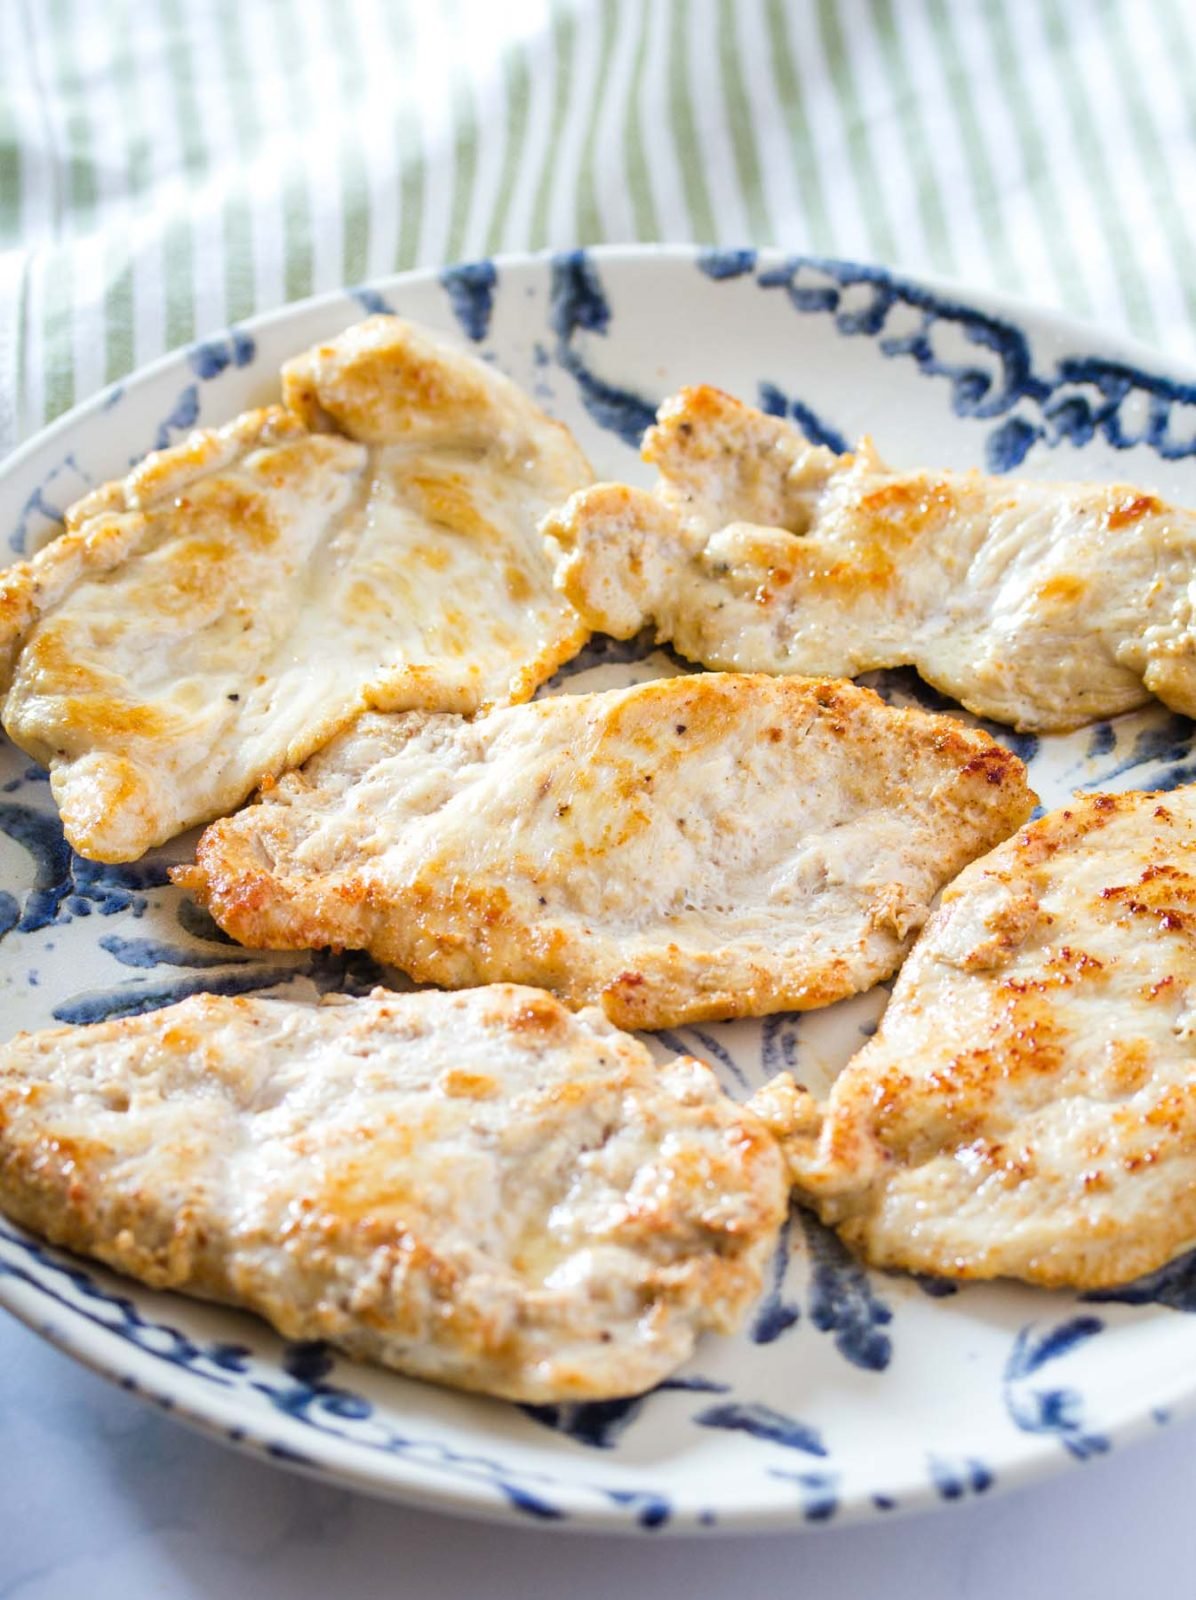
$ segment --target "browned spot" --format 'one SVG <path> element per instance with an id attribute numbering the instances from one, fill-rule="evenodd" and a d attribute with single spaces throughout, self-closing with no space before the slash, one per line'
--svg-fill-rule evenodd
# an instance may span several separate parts
<path id="1" fill-rule="evenodd" d="M 1069 982 L 1078 979 L 1094 977 L 1104 971 L 1104 962 L 1086 952 L 1063 944 L 1044 964 L 1046 971 L 1064 978 Z"/>
<path id="2" fill-rule="evenodd" d="M 1047 580 L 1039 589 L 1039 598 L 1045 601 L 1055 600 L 1070 604 L 1079 601 L 1086 591 L 1088 585 L 1081 579 L 1071 575 L 1060 574 Z"/>
<path id="3" fill-rule="evenodd" d="M 1155 496 L 1148 494 L 1137 494 L 1111 507 L 1107 515 L 1107 525 L 1110 531 L 1125 527 L 1147 515 L 1161 512 L 1164 508 L 1162 504 Z"/>
<path id="4" fill-rule="evenodd" d="M 318 377 L 314 386 L 317 423 L 330 413 L 353 438 L 386 444 L 417 427 L 426 427 L 437 415 L 450 419 L 458 431 L 483 422 L 489 403 L 486 382 L 466 370 L 423 355 L 422 342 L 410 341 L 401 328 L 379 330 L 377 337 L 354 348 L 333 343 L 316 352 Z M 298 362 L 284 372 L 284 396 L 293 407 L 298 385 L 310 379 Z"/>
<path id="5" fill-rule="evenodd" d="M 1191 1120 L 1196 1099 L 1196 1083 L 1187 1083 L 1169 1088 L 1142 1119 L 1148 1126 L 1158 1128 L 1175 1137 L 1180 1135 Z"/>
<path id="6" fill-rule="evenodd" d="M 1141 1038 L 1131 1039 L 1117 1039 L 1110 1042 L 1107 1078 L 1110 1086 L 1115 1092 L 1127 1095 L 1136 1093 L 1146 1086 L 1151 1074 L 1151 1050 L 1147 1042 Z"/>
<path id="7" fill-rule="evenodd" d="M 948 482 L 897 478 L 861 497 L 858 503 L 859 512 L 871 523 L 871 533 L 880 537 L 904 539 L 943 527 L 958 507 L 957 495 Z"/>
<path id="8" fill-rule="evenodd" d="M 849 559 L 827 562 L 825 555 L 812 554 L 805 563 L 803 575 L 811 588 L 828 590 L 847 596 L 873 589 L 885 589 L 891 584 L 896 568 L 893 558 L 877 543 L 861 543 L 853 548 Z M 757 595 L 758 601 L 764 592 L 772 599 L 771 591 L 761 590 Z"/>
<path id="9" fill-rule="evenodd" d="M 629 969 L 622 972 L 606 986 L 605 992 L 611 992 L 618 989 L 631 990 L 644 986 L 646 982 L 644 975 L 636 970 Z"/>
<path id="10" fill-rule="evenodd" d="M 390 616 L 391 612 L 389 597 L 375 582 L 359 577 L 349 585 L 344 594 L 341 604 L 341 614 L 349 619 L 370 616 Z"/>
<path id="11" fill-rule="evenodd" d="M 1014 1001 L 1006 1011 L 1007 1044 L 1004 1053 L 1000 1052 L 1001 1037 L 998 1033 L 998 1051 L 1002 1054 L 1001 1065 L 1007 1076 L 1014 1078 L 1021 1072 L 1049 1075 L 1057 1073 L 1063 1064 L 1062 1035 L 1052 1004 L 1027 999 Z"/>
<path id="12" fill-rule="evenodd" d="M 1156 1164 L 1161 1156 L 1157 1146 L 1125 1158 L 1122 1163 L 1123 1169 L 1128 1173 L 1133 1174 Z"/>
<path id="13" fill-rule="evenodd" d="M 1009 777 L 1020 781 L 1022 768 L 1020 760 L 1002 746 L 993 744 L 977 751 L 961 767 L 961 776 L 981 776 L 991 786 L 1002 786 Z"/>
<path id="14" fill-rule="evenodd" d="M 327 1162 L 313 1198 L 312 1212 L 324 1225 L 341 1226 L 369 1220 L 395 1220 L 397 1214 L 418 1204 L 418 1197 L 408 1176 L 412 1169 L 412 1160 L 422 1142 L 420 1127 L 386 1124 L 377 1130 L 359 1126 L 350 1136 L 353 1144 L 338 1152 L 338 1159 Z"/>
<path id="15" fill-rule="evenodd" d="M 521 602 L 531 599 L 536 591 L 524 569 L 512 561 L 506 565 L 504 574 L 507 592 L 513 601 Z"/>
<path id="16" fill-rule="evenodd" d="M 1166 994 L 1168 990 L 1174 987 L 1176 980 L 1174 975 L 1168 974 L 1155 982 L 1141 987 L 1139 991 L 1139 997 L 1146 1001 L 1153 1001 Z"/>
<path id="17" fill-rule="evenodd" d="M 49 1097 L 49 1087 L 46 1083 L 26 1082 L 15 1085 L 9 1092 L 24 1106 L 31 1107 L 42 1104 Z M 0 1106 L 0 1132 L 7 1126 L 7 1119 L 2 1106 Z"/>
<path id="18" fill-rule="evenodd" d="M 986 1042 L 951 1055 L 940 1068 L 929 1073 L 917 1093 L 912 1093 L 907 1075 L 891 1071 L 869 1094 L 874 1124 L 889 1149 L 899 1150 L 909 1142 L 916 1148 L 926 1134 L 926 1107 L 931 1106 L 946 1135 L 963 1144 L 982 1136 L 994 1097 L 1008 1093 L 1010 1085 L 1023 1085 L 1022 1091 L 1032 1102 L 1050 1091 L 1050 1082 L 1063 1065 L 1063 1036 L 1056 1021 L 1051 1000 L 1016 983 L 999 986 L 996 994 L 1002 1003 L 988 1030 Z"/>
<path id="19" fill-rule="evenodd" d="M 446 892 L 435 883 L 436 874 L 443 870 L 443 862 L 433 860 L 426 865 L 426 874 L 412 883 L 410 891 L 413 906 L 418 913 L 422 908 L 443 913 L 445 923 L 471 929 L 476 933 L 483 932 L 503 921 L 510 909 L 510 896 L 503 887 L 455 881 Z"/>
<path id="20" fill-rule="evenodd" d="M 478 1099 L 488 1099 L 498 1095 L 501 1087 L 496 1079 L 485 1073 L 459 1068 L 448 1068 L 441 1074 L 439 1086 L 444 1094 L 451 1098 Z"/>
<path id="21" fill-rule="evenodd" d="M 640 692 L 614 704 L 595 725 L 596 740 L 588 755 L 592 766 L 609 761 L 616 770 L 625 765 L 626 757 L 618 747 L 625 742 L 635 746 L 656 766 L 668 761 L 686 760 L 698 753 L 703 746 L 720 744 L 736 725 L 746 706 L 763 700 L 763 694 L 755 685 L 750 692 L 741 687 L 738 696 L 719 680 L 722 675 L 709 674 L 645 687 L 651 692 Z M 661 740 L 661 717 L 683 721 L 688 735 L 683 747 L 671 746 Z"/>
<path id="22" fill-rule="evenodd" d="M 83 1138 L 72 1138 L 66 1135 L 42 1134 L 36 1141 L 32 1165 L 33 1173 L 39 1173 L 47 1170 L 60 1178 L 70 1178 L 77 1182 L 80 1175 L 111 1157 L 112 1148 L 100 1141 Z M 77 1198 L 73 1193 L 68 1198 Z"/>
<path id="23" fill-rule="evenodd" d="M 25 650 L 23 666 L 27 676 L 35 674 L 42 692 L 87 694 L 101 692 L 110 686 L 112 678 L 85 663 L 72 653 L 72 645 L 68 627 L 47 623 L 37 630 Z"/>
<path id="24" fill-rule="evenodd" d="M 1196 925 L 1196 879 L 1181 869 L 1168 864 L 1146 867 L 1136 883 L 1128 885 L 1110 885 L 1101 890 L 1099 898 L 1116 914 L 1132 917 L 1156 917 L 1161 931 L 1181 932 Z"/>
<path id="25" fill-rule="evenodd" d="M 59 732 L 78 731 L 90 738 L 118 737 L 157 740 L 181 732 L 186 722 L 148 704 L 117 695 L 90 693 L 80 698 L 64 697 L 56 708 Z M 127 771 L 120 787 L 120 796 L 113 790 L 105 790 L 105 802 L 109 808 L 139 791 L 142 787 L 140 778 Z"/>
<path id="26" fill-rule="evenodd" d="M 690 460 L 705 461 L 722 452 L 725 442 L 723 424 L 730 422 L 733 426 L 755 416 L 751 409 L 733 397 L 711 385 L 684 387 L 663 403 L 659 410 L 657 423 L 645 433 L 641 451 L 643 460 L 657 464 L 672 446 L 680 448 Z"/>
<path id="27" fill-rule="evenodd" d="M 568 1014 L 559 1002 L 546 996 L 528 1000 L 505 1018 L 508 1031 L 526 1039 L 538 1036 L 550 1040 L 562 1037 L 568 1030 Z"/>
<path id="28" fill-rule="evenodd" d="M 968 1148 L 968 1153 L 980 1168 L 985 1169 L 1005 1185 L 1012 1187 L 1024 1181 L 1032 1174 L 1034 1164 L 1025 1152 L 1015 1153 L 998 1141 L 991 1141 L 983 1137 L 974 1140 Z"/>
<path id="29" fill-rule="evenodd" d="M 197 1050 L 203 1044 L 205 1036 L 204 1032 L 185 1022 L 173 1022 L 162 1031 L 160 1042 L 164 1052 L 181 1055 Z"/>
<path id="30" fill-rule="evenodd" d="M 412 475 L 403 482 L 425 518 L 456 534 L 496 542 L 501 538 L 498 530 L 478 510 L 465 479 L 457 474 L 448 473 L 441 475 L 426 473 Z"/>
<path id="31" fill-rule="evenodd" d="M 186 508 L 186 523 L 194 525 L 196 534 L 237 539 L 238 543 L 269 547 L 278 541 L 278 529 L 266 497 L 225 477 L 213 476 L 191 485 L 187 500 L 178 503 Z"/>

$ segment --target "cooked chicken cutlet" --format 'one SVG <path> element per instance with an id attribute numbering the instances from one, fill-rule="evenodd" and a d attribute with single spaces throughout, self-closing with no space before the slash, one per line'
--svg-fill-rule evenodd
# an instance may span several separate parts
<path id="1" fill-rule="evenodd" d="M 48 767 L 69 842 L 84 855 L 106 861 L 131 860 L 184 828 L 230 810 L 266 778 L 302 761 L 365 707 L 473 710 L 484 703 L 526 698 L 587 636 L 575 613 L 557 593 L 536 524 L 545 511 L 591 476 L 572 438 L 500 374 L 393 317 L 377 317 L 291 363 L 283 375 L 290 407 L 252 413 L 147 459 L 124 480 L 94 492 L 67 514 L 65 531 L 36 556 L 0 574 L 0 682 L 4 727 L 23 749 Z"/>
<path id="2" fill-rule="evenodd" d="M 0 1050 L 0 1205 L 15 1221 L 149 1283 L 252 1309 L 289 1338 L 329 1340 L 350 1354 L 447 1384 L 526 1401 L 593 1399 L 642 1392 L 687 1359 L 703 1329 L 732 1330 L 756 1292 L 787 1203 L 782 1158 L 759 1121 L 723 1096 L 710 1069 L 688 1056 L 657 1067 L 642 1044 L 618 1032 L 594 1009 L 574 1015 L 542 991 L 503 985 L 456 994 L 387 994 L 313 1006 L 278 1000 L 200 996 L 147 1016 L 20 1036 Z"/>
<path id="3" fill-rule="evenodd" d="M 363 947 L 421 980 L 453 988 L 502 979 L 542 984 L 575 1005 L 596 1002 L 622 1027 L 654 1028 L 690 1020 L 821 1006 L 870 986 L 894 971 L 935 894 L 962 866 L 1022 823 L 1034 804 L 1021 762 L 982 733 L 919 711 L 895 710 L 851 683 L 710 674 L 656 681 L 622 691 L 554 698 L 469 721 L 449 714 L 369 715 L 253 805 L 204 832 L 194 866 L 175 873 L 238 941 L 263 948 Z"/>
<path id="4" fill-rule="evenodd" d="M 754 1103 L 785 1142 L 797 1190 L 866 1259 L 878 1265 L 960 1277 L 1012 1276 L 1048 1286 L 1099 1287 L 1124 1283 L 1196 1245 L 1196 786 L 1165 793 L 1081 796 L 1023 829 L 952 883 L 902 970 L 878 1032 L 837 1079 L 823 1108 L 783 1077 L 761 1092 Z"/>
<path id="5" fill-rule="evenodd" d="M 693 388 L 664 403 L 644 442 L 643 457 L 659 469 L 658 485 L 650 492 L 607 483 L 580 490 L 542 525 L 558 560 L 557 582 L 591 627 L 627 638 L 650 622 L 688 658 L 719 669 L 851 676 L 875 669 L 908 665 L 973 712 L 1026 730 L 1062 731 L 1142 705 L 1154 694 L 1175 710 L 1196 716 L 1196 627 L 1193 616 L 1196 516 L 1131 487 L 1029 482 L 943 471 L 898 472 L 884 466 L 868 441 L 845 456 L 810 444 L 793 426 L 710 388 Z"/>

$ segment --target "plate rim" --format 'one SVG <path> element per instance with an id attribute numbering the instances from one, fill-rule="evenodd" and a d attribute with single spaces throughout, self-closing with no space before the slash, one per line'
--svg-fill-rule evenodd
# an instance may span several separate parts
<path id="1" fill-rule="evenodd" d="M 551 1512 L 530 1514 L 502 1491 L 497 1482 L 437 1473 L 433 1465 L 370 1451 L 371 1470 L 364 1465 L 366 1447 L 326 1434 L 315 1444 L 303 1434 L 304 1450 L 290 1448 L 278 1435 L 284 1419 L 243 1410 L 214 1390 L 202 1389 L 203 1403 L 196 1403 L 169 1381 L 169 1364 L 72 1308 L 65 1322 L 44 1314 L 45 1289 L 0 1272 L 0 1306 L 37 1337 L 108 1383 L 216 1443 L 277 1468 L 378 1499 L 477 1521 L 558 1533 L 600 1533 L 633 1537 L 647 1533 L 675 1537 L 806 1533 L 926 1515 L 968 1503 L 967 1495 L 945 1498 L 927 1477 L 891 1488 L 895 1503 L 882 1513 L 872 1502 L 879 1490 L 838 1501 L 833 1517 L 809 1518 L 796 1501 L 722 1509 L 712 1517 L 705 1508 L 676 1497 L 661 1522 L 637 1517 L 627 1503 L 603 1498 L 565 1478 L 553 1483 Z M 1021 1449 L 1000 1459 L 987 1498 L 1020 1489 L 1095 1462 L 1070 1455 L 1052 1435 L 1022 1434 L 1016 1439 Z M 97 1267 L 123 1283 L 121 1273 L 45 1241 L 4 1217 L 5 1225 L 65 1270 L 94 1276 Z M 1107 1428 L 1106 1461 L 1114 1449 L 1132 1448 L 1158 1432 L 1148 1411 L 1140 1410 Z M 1196 1374 L 1162 1396 L 1168 1424 L 1190 1418 L 1196 1407 Z M 165 1291 L 154 1292 L 260 1322 L 251 1312 Z M 135 1280 L 127 1280 L 132 1290 L 146 1290 Z"/>
<path id="2" fill-rule="evenodd" d="M 1015 321 L 1030 319 L 1051 324 L 1051 330 L 1100 347 L 1111 358 L 1181 382 L 1196 384 L 1196 359 L 1175 358 L 1130 334 L 1102 329 L 1097 323 L 1026 297 L 986 287 L 976 287 L 955 276 L 919 271 L 913 272 L 855 258 L 762 247 L 643 242 L 627 244 L 606 243 L 566 250 L 506 251 L 485 258 L 501 277 L 503 270 L 548 266 L 561 257 L 577 254 L 598 262 L 698 263 L 704 256 L 750 252 L 753 271 L 790 262 L 883 275 L 891 283 L 929 289 L 966 307 Z M 43 448 L 70 432 L 78 422 L 151 382 L 186 358 L 197 347 L 235 331 L 251 335 L 370 290 L 380 294 L 405 286 L 440 284 L 445 271 L 477 263 L 469 260 L 395 272 L 285 303 L 199 335 L 98 389 L 17 444 L 0 461 L 0 494 L 8 477 L 15 475 Z M 5 560 L 0 570 L 14 564 Z M 362 307 L 362 319 L 371 314 Z"/>

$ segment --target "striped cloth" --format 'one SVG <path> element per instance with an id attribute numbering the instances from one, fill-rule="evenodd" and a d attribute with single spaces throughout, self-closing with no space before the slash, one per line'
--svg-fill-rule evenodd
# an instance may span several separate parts
<path id="1" fill-rule="evenodd" d="M 1196 352 L 1196 263 L 1187 200 L 1196 193 L 1196 8 L 1185 0 L 0 0 L 0 448 L 157 354 L 285 301 L 404 268 L 511 250 L 625 239 L 751 243 L 870 259 L 1022 292 L 1183 353 Z"/>

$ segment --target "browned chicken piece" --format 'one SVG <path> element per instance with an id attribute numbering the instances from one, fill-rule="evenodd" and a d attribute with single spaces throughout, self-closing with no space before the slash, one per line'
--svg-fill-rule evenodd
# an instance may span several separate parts
<path id="1" fill-rule="evenodd" d="M 840 1075 L 822 1107 L 783 1076 L 757 1095 L 754 1105 L 784 1141 L 798 1193 L 874 1265 L 966 1278 L 1017 1277 L 1039 1284 L 1089 1289 L 1126 1283 L 1196 1245 L 1196 786 L 1172 792 L 1084 795 L 1030 825 L 966 870 L 949 888 L 902 970 L 878 1031 Z"/>
<path id="2" fill-rule="evenodd" d="M 68 839 L 84 855 L 104 861 L 130 861 L 183 829 L 233 809 L 262 781 L 298 764 L 366 708 L 473 710 L 484 704 L 524 699 L 585 641 L 586 629 L 557 592 L 536 523 L 550 507 L 590 479 L 588 465 L 567 432 L 496 371 L 394 318 L 378 316 L 296 360 L 284 372 L 287 409 L 254 412 L 147 459 L 124 480 L 97 490 L 68 512 L 65 531 L 34 557 L 0 574 L 0 681 L 4 727 L 19 746 L 47 766 Z"/>
<path id="3" fill-rule="evenodd" d="M 710 1069 L 685 1056 L 662 1065 L 593 1009 L 575 1016 L 544 992 L 503 985 L 460 993 L 389 994 L 322 1004 L 203 995 L 140 1017 L 20 1036 L 0 1049 L 0 1207 L 19 1223 L 149 1283 L 254 1310 L 290 1339 L 328 1339 L 350 1354 L 446 1384 L 531 1402 L 598 1399 L 643 1392 L 688 1358 L 702 1330 L 731 1331 L 756 1293 L 788 1201 L 782 1159 L 757 1119 L 724 1097 Z"/>
<path id="4" fill-rule="evenodd" d="M 574 1004 L 597 1003 L 622 1027 L 654 1028 L 691 1020 L 821 1006 L 869 987 L 895 970 L 938 890 L 964 865 L 1024 822 L 1034 803 L 1021 762 L 986 735 L 947 717 L 887 707 L 873 692 L 842 682 L 704 673 L 616 691 L 548 699 L 470 721 L 451 715 L 366 716 L 301 769 L 201 837 L 195 866 L 175 873 L 232 936 L 253 947 L 363 947 L 422 981 L 453 987 L 503 979 L 544 985 Z"/>
<path id="5" fill-rule="evenodd" d="M 628 638 L 649 623 L 685 657 L 716 669 L 842 676 L 907 665 L 975 713 L 1027 730 L 1062 731 L 1145 704 L 1153 694 L 1184 715 L 1196 715 L 1196 643 L 1191 582 L 1196 559 L 1196 516 L 1135 487 L 1022 481 L 970 473 L 889 469 L 866 440 L 850 455 L 811 445 L 794 426 L 706 387 L 683 390 L 663 405 L 644 442 L 643 457 L 659 469 L 658 485 L 649 491 L 606 483 L 582 489 L 543 522 L 562 590 L 591 627 Z"/>

